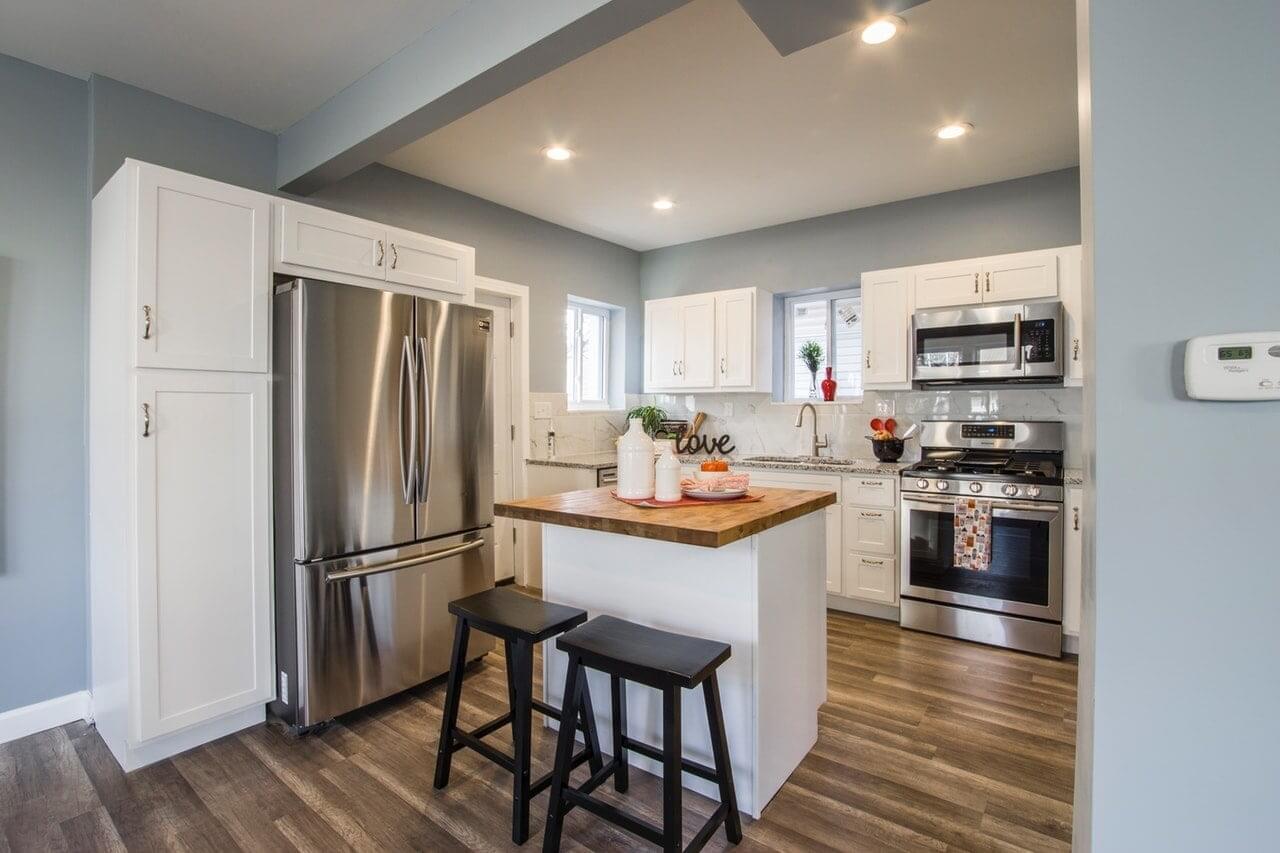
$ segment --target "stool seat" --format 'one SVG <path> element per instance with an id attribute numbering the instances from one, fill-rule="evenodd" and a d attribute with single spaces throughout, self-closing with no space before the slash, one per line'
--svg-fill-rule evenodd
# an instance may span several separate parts
<path id="1" fill-rule="evenodd" d="M 588 617 L 586 610 L 536 599 L 506 587 L 497 587 L 450 602 L 448 608 L 450 613 L 468 621 L 471 626 L 506 640 L 522 639 L 532 643 L 538 643 L 585 622 Z"/>
<path id="2" fill-rule="evenodd" d="M 586 666 L 655 687 L 672 685 L 693 689 L 730 656 L 731 646 L 725 643 L 667 632 L 606 615 L 602 615 L 565 633 L 556 640 L 557 649 L 578 654 Z"/>

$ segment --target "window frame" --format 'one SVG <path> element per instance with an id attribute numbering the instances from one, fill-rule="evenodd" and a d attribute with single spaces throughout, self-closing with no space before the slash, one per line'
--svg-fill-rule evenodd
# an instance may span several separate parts
<path id="1" fill-rule="evenodd" d="M 835 351 L 835 302 L 846 298 L 859 298 L 859 325 L 865 316 L 861 306 L 861 287 L 852 287 L 838 290 L 801 292 L 785 296 L 783 302 L 784 359 L 783 364 L 783 403 L 796 403 L 816 402 L 806 396 L 795 397 L 793 384 L 796 353 L 793 307 L 797 303 L 822 301 L 826 303 L 827 317 L 827 339 L 823 348 L 829 364 Z M 860 377 L 858 396 L 840 396 L 838 390 L 836 399 L 832 403 L 842 403 L 855 404 L 861 402 L 865 395 L 864 365 L 860 360 L 857 366 Z M 865 354 L 865 327 L 863 327 L 863 350 Z"/>
<path id="2" fill-rule="evenodd" d="M 566 340 L 566 379 L 568 384 L 566 388 L 567 408 L 576 411 L 610 409 L 610 385 L 611 371 L 610 356 L 612 328 L 612 310 L 608 307 L 569 297 L 565 309 L 566 314 L 572 312 L 575 317 L 573 337 L 577 341 L 581 340 L 582 317 L 585 313 L 601 319 L 602 331 L 598 355 L 600 362 L 601 384 L 601 399 L 585 400 L 581 399 L 581 347 L 571 348 L 571 341 Z M 568 373 L 572 364 L 572 380 Z M 569 352 L 576 353 L 570 361 Z"/>

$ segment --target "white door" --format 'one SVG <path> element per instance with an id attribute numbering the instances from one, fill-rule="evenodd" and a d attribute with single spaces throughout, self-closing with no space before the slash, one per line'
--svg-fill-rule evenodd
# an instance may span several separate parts
<path id="1" fill-rule="evenodd" d="M 845 562 L 844 595 L 865 600 L 892 605 L 897 602 L 896 577 L 896 559 L 891 556 L 871 556 L 849 551 Z"/>
<path id="2" fill-rule="evenodd" d="M 141 701 L 133 732 L 140 742 L 274 699 L 271 572 L 271 492 L 270 487 L 269 378 L 263 374 L 146 372 L 136 378 L 137 564 L 138 677 Z"/>
<path id="3" fill-rule="evenodd" d="M 1082 529 L 1083 491 L 1079 486 L 1066 489 L 1066 530 L 1064 538 L 1063 590 L 1063 629 L 1065 633 L 1079 637 L 1081 623 L 1082 577 Z"/>
<path id="4" fill-rule="evenodd" d="M 863 333 L 864 337 L 864 386 L 891 385 L 902 385 L 909 382 L 910 352 L 910 340 L 907 272 L 902 271 L 864 275 L 862 282 Z"/>
<path id="5" fill-rule="evenodd" d="M 983 302 L 995 302 L 1056 297 L 1059 291 L 1057 253 L 1053 251 L 1022 253 L 986 259 L 983 263 Z"/>
<path id="6" fill-rule="evenodd" d="M 715 339 L 717 354 L 718 387 L 726 389 L 751 388 L 754 382 L 753 367 L 755 348 L 755 294 L 753 290 L 744 289 L 719 293 L 715 297 L 716 319 Z"/>
<path id="7" fill-rule="evenodd" d="M 385 278 L 385 265 L 387 260 L 386 229 L 381 225 L 327 210 L 293 202 L 280 203 L 280 259 L 286 263 L 322 270 L 328 270 L 381 280 Z"/>
<path id="8" fill-rule="evenodd" d="M 922 267 L 915 271 L 915 305 L 917 309 L 978 304 L 983 300 L 980 286 L 982 269 L 977 261 L 962 261 Z"/>
<path id="9" fill-rule="evenodd" d="M 493 310 L 492 360 L 493 426 L 494 453 L 493 462 L 495 502 L 508 501 L 514 497 L 514 480 L 516 472 L 515 443 L 515 418 L 518 407 L 512 397 L 512 338 L 510 333 L 512 318 L 510 298 L 480 292 L 477 296 L 476 304 Z M 509 518 L 494 516 L 495 555 L 495 576 L 498 581 L 516 576 L 515 522 Z"/>
<path id="10" fill-rule="evenodd" d="M 1082 254 L 1080 245 L 1062 250 L 1060 254 L 1060 292 L 1066 322 L 1065 351 L 1066 366 L 1064 380 L 1066 385 L 1082 385 L 1084 376 L 1083 353 L 1083 306 L 1082 283 Z"/>
<path id="11" fill-rule="evenodd" d="M 716 300 L 714 295 L 709 294 L 689 297 L 681 301 L 682 331 L 682 346 L 683 356 L 680 367 L 680 387 L 707 388 L 715 386 L 717 373 L 715 331 L 716 327 L 715 306 Z"/>
<path id="12" fill-rule="evenodd" d="M 647 390 L 654 390 L 679 387 L 679 363 L 683 356 L 683 330 L 680 300 L 672 299 L 646 302 L 645 331 L 645 386 Z"/>
<path id="13" fill-rule="evenodd" d="M 142 166 L 138 170 L 137 266 L 135 364 L 144 367 L 264 372 L 269 369 L 268 325 L 271 285 L 270 250 L 270 202 L 267 197 L 251 191 L 164 169 Z"/>
<path id="14" fill-rule="evenodd" d="M 387 229 L 386 280 L 403 284 L 456 294 L 467 295 L 472 292 L 475 266 L 475 250 L 470 247 L 398 229 Z"/>

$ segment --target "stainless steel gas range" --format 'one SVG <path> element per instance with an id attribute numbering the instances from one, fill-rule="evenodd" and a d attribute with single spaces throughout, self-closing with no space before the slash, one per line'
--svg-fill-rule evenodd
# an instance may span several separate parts
<path id="1" fill-rule="evenodd" d="M 922 424 L 922 460 L 901 473 L 901 626 L 1056 657 L 1061 655 L 1063 594 L 1062 571 L 1064 520 L 1062 472 L 1064 427 L 1060 422 L 941 421 Z M 963 520 L 977 511 L 985 520 L 980 538 L 985 552 L 980 568 L 962 566 L 967 560 L 956 547 L 958 516 Z"/>

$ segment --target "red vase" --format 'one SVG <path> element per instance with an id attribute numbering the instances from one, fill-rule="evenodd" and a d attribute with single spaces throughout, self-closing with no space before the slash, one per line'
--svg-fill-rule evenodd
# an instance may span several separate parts
<path id="1" fill-rule="evenodd" d="M 829 366 L 826 369 L 826 377 L 821 383 L 821 389 L 824 401 L 834 401 L 837 387 L 837 383 L 832 376 L 833 368 Z"/>

